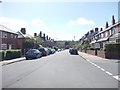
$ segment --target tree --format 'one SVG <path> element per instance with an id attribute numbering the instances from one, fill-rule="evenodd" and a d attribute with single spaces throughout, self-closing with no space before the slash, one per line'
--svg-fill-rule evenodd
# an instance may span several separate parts
<path id="1" fill-rule="evenodd" d="M 84 49 L 86 53 L 86 50 L 90 48 L 91 46 L 88 39 L 84 39 L 86 40 L 83 40 L 82 44 L 80 45 L 82 45 L 82 49 Z"/>
<path id="2" fill-rule="evenodd" d="M 71 43 L 69 41 L 65 41 L 65 46 L 69 45 Z"/>
<path id="3" fill-rule="evenodd" d="M 30 49 L 34 47 L 34 39 L 26 39 L 24 42 L 24 49 Z"/>

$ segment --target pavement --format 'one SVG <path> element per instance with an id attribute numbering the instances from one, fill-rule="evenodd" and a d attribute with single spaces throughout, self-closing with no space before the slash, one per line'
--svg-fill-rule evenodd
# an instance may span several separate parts
<path id="1" fill-rule="evenodd" d="M 110 60 L 112 62 L 118 62 L 119 64 L 120 61 L 115 59 L 109 59 L 103 58 L 96 56 L 85 53 L 79 51 L 78 53 L 83 59 L 88 60 Z M 25 57 L 20 57 L 22 58 L 18 58 L 10 60 L 5 60 L 0 62 L 0 64 L 5 65 L 6 65 L 17 62 L 22 61 L 26 60 L 25 59 Z"/>
<path id="2" fill-rule="evenodd" d="M 105 60 L 109 61 L 107 60 L 115 62 L 117 61 L 118 62 L 120 61 L 116 59 L 108 59 L 96 56 L 85 53 L 79 51 L 78 54 L 86 60 Z"/>
<path id="3" fill-rule="evenodd" d="M 25 57 L 21 57 L 19 58 L 8 60 L 1 61 L 0 64 L 1 64 L 3 65 L 1 66 L 6 65 L 13 63 L 18 62 L 25 60 Z"/>

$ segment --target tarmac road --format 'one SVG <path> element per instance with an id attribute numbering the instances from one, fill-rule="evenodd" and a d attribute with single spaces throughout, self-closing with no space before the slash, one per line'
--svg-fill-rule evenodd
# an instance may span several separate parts
<path id="1" fill-rule="evenodd" d="M 37 59 L 30 60 L 26 60 L 19 62 L 14 63 L 2 66 L 2 87 L 5 88 L 118 88 L 118 80 L 114 78 L 110 75 L 103 71 L 99 68 L 93 64 L 87 59 L 88 60 L 83 59 L 80 55 L 70 55 L 67 49 L 64 51 L 55 53 L 55 54 Z M 107 63 L 103 61 L 97 61 L 93 60 L 92 62 L 93 62 L 106 70 L 110 70 L 111 67 L 116 68 L 118 67 L 113 64 Z M 117 69 L 115 72 L 114 70 L 116 69 L 111 69 L 112 73 L 117 74 Z M 109 67 L 105 66 L 108 65 L 109 65 Z"/>

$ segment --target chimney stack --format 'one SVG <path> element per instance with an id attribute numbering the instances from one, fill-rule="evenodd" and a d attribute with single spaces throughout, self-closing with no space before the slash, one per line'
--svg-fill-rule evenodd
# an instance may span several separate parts
<path id="1" fill-rule="evenodd" d="M 103 31 L 103 28 L 100 28 L 100 31 Z"/>
<path id="2" fill-rule="evenodd" d="M 95 31 L 96 32 L 98 32 L 98 28 L 96 26 Z"/>
<path id="3" fill-rule="evenodd" d="M 26 29 L 25 28 L 21 28 L 21 32 L 24 34 L 26 34 Z"/>
<path id="4" fill-rule="evenodd" d="M 45 32 L 43 35 L 43 39 L 45 40 Z"/>
<path id="5" fill-rule="evenodd" d="M 39 36 L 41 39 L 42 35 L 42 32 L 40 31 Z"/>
<path id="6" fill-rule="evenodd" d="M 48 39 L 48 34 L 46 37 L 47 41 Z"/>
<path id="7" fill-rule="evenodd" d="M 112 17 L 112 25 L 116 24 L 115 23 L 114 14 Z"/>
<path id="8" fill-rule="evenodd" d="M 106 28 L 108 28 L 108 22 L 106 22 Z"/>
<path id="9" fill-rule="evenodd" d="M 90 30 L 90 34 L 91 34 L 95 31 L 92 30 Z"/>
<path id="10" fill-rule="evenodd" d="M 34 33 L 34 37 L 38 36 L 37 35 L 37 33 Z"/>

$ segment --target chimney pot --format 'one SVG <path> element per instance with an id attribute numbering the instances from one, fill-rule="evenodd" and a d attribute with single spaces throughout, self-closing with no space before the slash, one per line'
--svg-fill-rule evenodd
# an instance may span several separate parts
<path id="1" fill-rule="evenodd" d="M 34 33 L 34 37 L 38 36 L 37 35 L 37 33 Z"/>
<path id="2" fill-rule="evenodd" d="M 112 17 L 112 25 L 116 24 L 115 23 L 114 14 Z"/>
<path id="3" fill-rule="evenodd" d="M 26 29 L 25 28 L 21 28 L 21 32 L 24 34 L 26 34 Z"/>
<path id="4" fill-rule="evenodd" d="M 98 30 L 97 26 L 95 29 L 95 32 L 99 31 Z"/>
<path id="5" fill-rule="evenodd" d="M 103 31 L 103 28 L 100 28 L 100 31 Z"/>
<path id="6" fill-rule="evenodd" d="M 92 30 L 90 30 L 90 34 L 91 34 L 95 31 Z"/>
<path id="7" fill-rule="evenodd" d="M 42 32 L 40 30 L 39 37 L 42 37 Z"/>
<path id="8" fill-rule="evenodd" d="M 106 28 L 108 28 L 108 22 L 106 22 Z"/>

